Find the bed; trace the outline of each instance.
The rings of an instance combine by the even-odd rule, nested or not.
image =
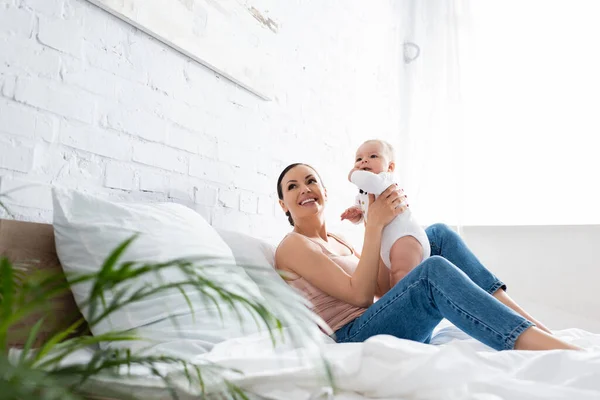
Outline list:
[[[504,399],[579,399],[600,399],[600,335],[574,328],[554,332],[558,337],[585,348],[584,352],[555,351],[541,352],[513,351],[497,352],[471,339],[445,320],[436,329],[431,346],[383,335],[375,337],[363,343],[336,344],[324,334],[321,339],[321,358],[289,343],[280,341],[274,347],[269,336],[261,332],[222,341],[203,354],[187,354],[191,361],[210,361],[242,372],[232,373],[229,379],[247,392],[251,398],[282,399],[331,399],[342,400],[365,399],[476,399],[481,400]],[[40,265],[53,271],[62,272],[55,251],[52,225],[2,220],[0,224],[0,252],[17,262],[34,259],[45,260]],[[125,379],[98,378],[89,382],[86,390],[99,396],[106,385],[148,399],[170,398],[161,381],[151,377],[145,368],[132,368]],[[180,371],[173,369],[172,374],[180,399],[198,398],[198,391],[188,386]],[[67,295],[54,306],[59,315],[80,315],[72,297]],[[82,349],[64,362],[85,363],[92,357],[94,349]],[[337,389],[332,389],[324,377],[323,358],[329,361]],[[11,338],[14,347],[11,351],[11,357],[18,357],[23,338]],[[261,244],[260,254],[265,254],[264,242],[254,241]],[[57,325],[67,324],[70,320],[56,320]],[[229,237],[228,244],[234,246]]]
[[[576,329],[563,330],[555,333],[561,338],[587,348],[586,352],[553,351],[543,352],[511,351],[497,352],[468,338],[448,322],[443,322],[432,340],[437,345],[426,345],[383,335],[374,337],[363,343],[323,344],[323,355],[330,363],[335,376],[336,390],[329,388],[323,376],[320,359],[312,359],[300,350],[281,344],[274,348],[267,336],[257,334],[220,343],[210,352],[196,357],[243,371],[243,375],[232,375],[230,379],[249,394],[250,398],[302,400],[313,399],[336,400],[373,399],[395,399],[494,400],[498,399],[527,400],[538,399],[591,400],[600,398],[600,336]],[[107,384],[146,399],[165,399],[169,396],[160,381],[149,377],[147,371],[136,369],[124,380],[97,380],[89,383],[89,393],[100,393]],[[198,399],[198,393],[188,388],[184,379],[175,370],[172,375],[179,378],[178,395],[183,399]],[[85,350],[73,355],[71,362],[85,362],[91,358],[92,350]]]

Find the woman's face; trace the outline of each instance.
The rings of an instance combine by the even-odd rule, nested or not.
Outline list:
[[[282,179],[281,184],[283,199],[279,201],[284,212],[290,211],[292,218],[296,221],[304,217],[319,213],[324,207],[327,197],[326,190],[322,185],[316,172],[310,167],[303,165],[298,165],[287,172]]]

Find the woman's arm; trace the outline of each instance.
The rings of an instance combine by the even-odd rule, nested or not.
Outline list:
[[[379,264],[377,282],[377,287],[375,293],[376,297],[380,298],[384,295],[389,291],[391,287],[390,280],[390,272],[383,262],[380,257]],[[362,255],[356,251],[355,253],[359,259]]]
[[[278,268],[291,271],[300,276],[322,291],[340,300],[358,307],[367,307],[372,304],[375,291],[376,276],[377,268],[373,268],[369,259],[364,257],[360,261],[354,274],[350,275],[324,254],[319,246],[304,236],[298,235],[289,236],[280,245],[276,254],[276,263]],[[381,234],[373,230],[373,243],[381,240]]]
[[[288,236],[280,245],[276,254],[276,261],[278,268],[291,271],[301,276],[314,286],[326,293],[340,300],[359,307],[366,307],[372,304],[377,287],[379,268],[381,238],[383,227],[404,210],[402,207],[395,208],[402,200],[394,185],[389,187],[375,202],[371,195],[362,254],[354,274],[349,275],[322,252],[319,246],[301,235]]]
[[[386,294],[391,288],[390,271],[385,265],[380,258],[378,270],[378,279],[377,283],[378,291],[375,295],[379,298]]]

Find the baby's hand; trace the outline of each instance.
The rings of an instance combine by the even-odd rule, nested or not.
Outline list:
[[[345,210],[341,215],[341,220],[343,220],[347,219],[354,224],[359,223],[363,216],[363,213],[360,207],[356,206],[354,206]]]

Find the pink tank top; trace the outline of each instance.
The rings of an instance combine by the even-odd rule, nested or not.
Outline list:
[[[302,277],[296,274],[297,278],[286,280],[289,285],[301,291],[305,298],[309,300],[312,305],[312,310],[317,314],[335,331],[364,313],[366,308],[359,307],[348,304],[325,293],[308,282]],[[354,252],[354,249],[336,236],[328,234],[333,238],[349,248],[353,253],[349,255],[338,255],[333,253],[320,243],[312,239],[308,238],[321,247],[323,253],[350,275],[354,273],[359,261]],[[299,233],[292,232],[287,235]]]

